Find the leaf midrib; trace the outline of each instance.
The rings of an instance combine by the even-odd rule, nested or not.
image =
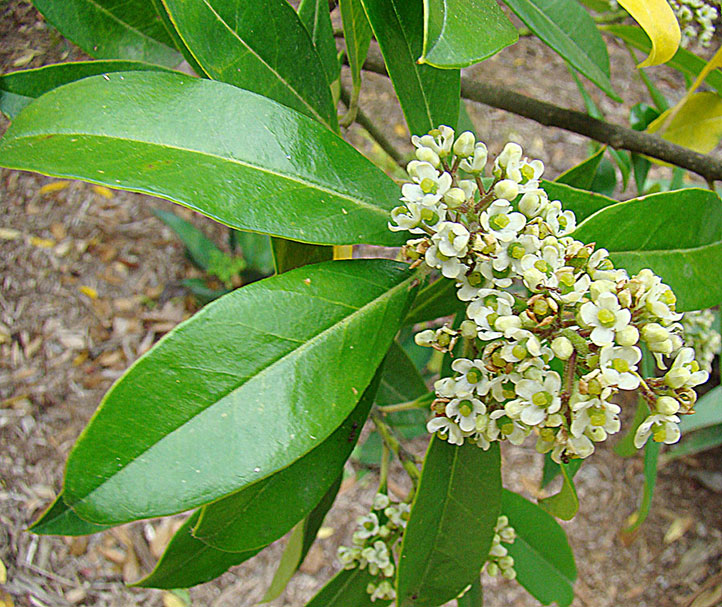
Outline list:
[[[172,51],[174,50],[158,40],[152,37],[122,20],[107,9],[93,0],[83,0],[86,4],[94,7],[99,11],[105,14],[125,28],[136,33],[138,35],[151,41],[153,44],[162,46]]]
[[[360,207],[381,215],[388,218],[388,211],[349,194],[340,192],[310,181],[298,178],[235,158],[225,157],[215,153],[183,147],[166,143],[160,143],[124,137],[91,133],[63,132],[52,134],[58,137],[64,138],[81,137],[96,138],[100,140],[119,141],[135,144],[141,144],[151,147],[176,150],[212,158],[261,172],[289,182],[294,182],[303,187],[316,190],[346,200]],[[14,142],[36,139],[41,140],[47,137],[49,133],[32,133],[14,137],[8,141],[10,146]],[[13,168],[23,170],[28,170],[20,166],[11,166],[3,164],[6,168]]]
[[[313,345],[324,336],[338,328],[345,328],[353,318],[360,314],[372,305],[387,301],[397,291],[401,289],[412,280],[413,274],[397,285],[388,290],[331,326],[316,334],[310,339],[276,359],[250,378],[245,378],[243,382],[235,386],[220,396],[206,407],[199,410],[174,429],[164,435],[161,439],[149,444],[146,448],[139,452],[124,466],[109,476],[102,482],[81,498],[71,504],[69,498],[66,502],[68,506],[73,508],[80,504],[86,503],[93,494],[108,483],[119,473],[131,467],[141,457],[157,445],[162,443],[165,439],[180,430],[197,417],[228,397],[250,381],[264,375],[287,359],[304,351]],[[272,472],[268,476],[252,480],[245,486],[250,486],[293,464],[289,461],[289,464]],[[103,399],[99,408],[110,398],[114,391],[112,388]],[[129,370],[136,366],[143,359],[139,359]]]

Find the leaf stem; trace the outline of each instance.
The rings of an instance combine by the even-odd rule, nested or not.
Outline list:
[[[385,414],[424,408],[431,402],[432,392],[429,392],[413,400],[381,406],[377,407],[379,411]]]
[[[371,413],[371,417],[385,445],[396,455],[415,486],[420,478],[420,473],[414,462],[414,458],[408,452],[394,435],[391,429],[382,418],[381,414],[377,411],[373,410]]]

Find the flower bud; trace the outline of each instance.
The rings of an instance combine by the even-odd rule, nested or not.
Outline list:
[[[617,344],[621,346],[633,346],[638,343],[639,337],[639,332],[635,326],[631,325],[628,325],[619,331],[617,331],[615,339]]]
[[[474,134],[468,130],[459,135],[453,146],[453,151],[455,155],[464,158],[468,157],[474,154],[475,138]]]
[[[543,191],[539,190],[533,190],[525,193],[522,197],[519,203],[519,209],[527,218],[531,219],[539,214],[543,207],[545,199],[543,197],[540,193],[540,191],[543,195]]]
[[[614,285],[611,281],[603,280],[598,280],[591,283],[590,288],[590,295],[592,300],[595,301],[598,299],[601,294],[608,292],[614,292]]]
[[[483,171],[487,161],[487,157],[488,153],[485,144],[481,142],[477,142],[474,147],[474,153],[472,158],[462,161],[460,167],[467,172],[473,174],[479,174]]]
[[[677,389],[682,387],[687,382],[691,376],[690,370],[683,366],[681,367],[673,368],[665,374],[664,379],[666,385],[673,389]]]
[[[514,180],[506,179],[498,182],[494,187],[494,193],[498,198],[513,201],[517,196],[519,192],[519,186]]]
[[[657,342],[662,342],[669,341],[670,333],[658,323],[650,323],[642,327],[642,338],[650,345]]]
[[[438,155],[435,151],[430,148],[426,147],[421,147],[416,149],[416,156],[418,160],[423,162],[427,162],[437,169],[440,165],[441,161]]]
[[[648,343],[648,347],[650,351],[654,353],[658,353],[668,355],[672,353],[673,349],[673,344],[671,340],[672,339],[668,339],[664,341],[654,342]]]
[[[435,331],[431,329],[427,329],[418,333],[414,336],[414,340],[417,345],[424,347],[431,347],[435,340]]]
[[[517,329],[521,327],[521,322],[518,316],[512,315],[507,315],[505,316],[501,316],[496,320],[494,324],[494,328],[498,331],[504,332],[505,333],[509,330],[513,329]]]
[[[467,199],[465,192],[460,188],[450,188],[444,195],[443,199],[449,209],[455,209],[459,207],[465,203]]]
[[[662,396],[657,399],[655,407],[658,412],[663,415],[672,415],[676,414],[680,407],[679,402],[675,399],[671,397],[667,396]]]
[[[558,359],[565,361],[569,359],[574,351],[573,345],[567,337],[559,336],[552,341],[551,346],[553,352]]]
[[[463,337],[469,339],[473,339],[477,337],[477,327],[476,323],[472,320],[466,320],[461,323],[460,328],[460,332]]]

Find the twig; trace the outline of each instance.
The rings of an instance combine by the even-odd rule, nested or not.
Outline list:
[[[591,117],[585,113],[564,108],[526,96],[500,86],[477,82],[465,77],[461,77],[461,95],[466,99],[508,111],[535,121],[546,126],[552,126],[580,134],[596,141],[607,144],[616,149],[624,149],[656,158],[696,173],[709,182],[722,180],[722,162],[710,157],[664,140],[658,136],[609,123]],[[387,75],[384,64],[378,53],[370,53],[363,67],[369,71],[383,75]]]
[[[386,137],[381,130],[377,127],[373,123],[359,106],[354,120],[375,140],[388,156],[392,158],[401,168],[405,169],[404,155],[401,154]],[[348,91],[342,86],[340,92],[340,96],[341,100],[347,108],[350,107],[351,100]]]
[[[371,417],[383,441],[388,447],[398,458],[411,479],[415,486],[420,477],[420,473],[413,461],[413,456],[408,453],[391,431],[389,427],[378,412],[372,410]]]

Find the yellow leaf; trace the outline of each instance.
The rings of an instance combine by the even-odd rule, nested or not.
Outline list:
[[[1,559],[0,562],[0,584],[6,584],[7,582],[7,570],[5,565]]]
[[[712,92],[700,92],[688,97],[684,105],[668,110],[662,114],[649,125],[647,131],[651,133],[659,132],[662,138],[673,143],[683,146],[703,154],[707,154],[717,146],[722,136],[722,97]],[[675,115],[668,121],[668,116],[674,111]]]
[[[334,260],[338,260],[351,259],[352,255],[353,247],[349,245],[334,245],[333,258]]]
[[[92,185],[92,189],[94,192],[107,199],[111,199],[114,195],[112,190],[104,186],[96,185]]]
[[[47,184],[43,186],[39,189],[40,194],[45,194],[60,191],[68,187],[71,181],[65,180],[59,180]]]
[[[89,286],[79,286],[79,291],[83,294],[94,300],[97,299],[98,295],[97,291],[93,288]]]
[[[635,19],[650,38],[652,46],[649,56],[636,67],[645,67],[662,64],[670,60],[677,51],[681,38],[681,34],[678,22],[667,0],[619,0],[619,4]]]
[[[29,239],[30,245],[41,248],[52,248],[56,244],[54,240],[50,239],[41,238],[36,236],[31,236]]]

